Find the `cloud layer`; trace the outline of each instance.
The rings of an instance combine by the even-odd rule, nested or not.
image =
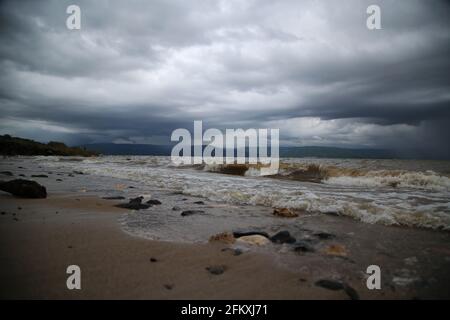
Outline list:
[[[205,127],[229,128],[278,127],[284,145],[325,145],[358,147],[362,146],[398,148],[406,146],[441,156],[450,156],[447,139],[450,134],[450,57],[450,5],[442,2],[376,0],[381,9],[382,31],[366,29],[366,8],[374,1],[298,1],[238,0],[76,1],[81,10],[81,30],[67,30],[66,25],[66,8],[74,1],[2,1],[0,5],[0,131],[42,140],[58,139],[73,143],[114,141],[144,143],[165,143],[173,130],[180,127],[192,128],[192,120],[203,120]]]

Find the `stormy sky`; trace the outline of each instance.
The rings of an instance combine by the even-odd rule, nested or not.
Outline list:
[[[50,1],[0,1],[0,132],[44,141],[59,140],[71,144],[102,142],[167,144],[172,131],[177,128],[192,129],[194,120],[203,120],[205,128],[280,128],[281,145],[395,148],[410,148],[440,157],[449,157],[450,117],[450,1],[424,1],[372,0],[368,1],[232,0]],[[81,7],[81,30],[68,30],[66,8],[73,3]],[[368,30],[366,7],[376,3],[381,9],[381,30]]]

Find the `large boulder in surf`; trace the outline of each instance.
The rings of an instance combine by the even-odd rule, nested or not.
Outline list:
[[[124,203],[116,205],[116,207],[128,209],[133,210],[147,209],[152,206],[148,204],[142,204],[143,196],[131,199],[130,200],[128,203]]]
[[[10,193],[15,196],[25,198],[46,198],[47,196],[46,188],[38,183],[34,181],[21,179],[16,179],[10,181],[4,182],[0,182],[0,190]]]

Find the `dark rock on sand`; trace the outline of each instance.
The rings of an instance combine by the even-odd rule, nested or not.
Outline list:
[[[56,179],[56,181],[60,182],[64,180],[61,179]]]
[[[150,262],[154,262],[153,263],[158,261],[156,258],[152,257],[150,258]]]
[[[224,248],[220,251],[224,252],[231,251],[234,256],[238,256],[244,253],[243,252],[241,249],[237,248],[236,249],[230,248],[226,247],[228,248]]]
[[[267,238],[269,238],[269,236],[266,232],[260,231],[255,231],[248,230],[244,231],[233,231],[233,235],[235,238],[239,238],[244,236],[259,235],[263,236]]]
[[[128,201],[131,203],[141,203],[144,198],[142,196],[138,196],[140,197],[132,198]]]
[[[325,240],[327,240],[332,239],[336,237],[335,235],[325,232],[318,232],[316,233],[312,234],[320,239]]]
[[[126,198],[122,196],[110,196],[108,197],[104,197],[101,199],[112,200],[123,200]]]
[[[39,174],[37,175],[31,175],[31,177],[42,178],[48,178],[48,176],[44,174]]]
[[[206,204],[202,201],[197,201],[193,202],[195,204],[202,205]]]
[[[226,268],[226,266],[222,265],[215,265],[217,266],[212,266],[206,267],[206,270],[210,272],[208,273],[215,275],[219,275],[225,272]]]
[[[355,289],[347,285],[345,285],[344,290],[349,297],[353,300],[359,300],[359,296]]]
[[[162,202],[156,199],[151,199],[146,202],[147,204],[156,205],[161,205],[162,203]]]
[[[25,175],[23,174],[19,174],[20,177],[25,177]]]
[[[26,198],[46,198],[47,196],[46,188],[38,183],[34,181],[21,179],[17,179],[6,182],[0,182],[0,190],[7,192],[19,197]]]
[[[116,205],[116,207],[134,210],[147,209],[152,205],[144,204],[142,204],[143,197],[138,197],[133,199],[132,199],[127,203],[120,204]]]
[[[85,174],[81,171],[73,171],[74,174],[82,175]]]
[[[324,288],[331,290],[337,291],[338,290],[344,290],[345,293],[353,300],[359,300],[359,296],[355,289],[344,283],[338,281],[325,279],[323,279],[316,282],[315,285]]]
[[[270,238],[271,241],[278,244],[289,243],[295,243],[296,241],[296,239],[290,235],[289,231],[285,231],[285,230],[279,232]]]
[[[343,290],[344,288],[344,284],[340,282],[333,280],[323,279],[316,282],[315,283],[316,287],[317,286],[331,290]]]
[[[181,213],[181,216],[187,216],[197,214],[201,214],[205,212],[201,210],[186,210]]]
[[[333,216],[339,216],[339,213],[335,211],[326,211],[328,212],[323,212],[323,214]]]
[[[294,251],[297,252],[301,253],[308,252],[315,252],[315,249],[311,246],[309,242],[303,241],[298,241],[295,245]]]
[[[2,171],[0,172],[2,175],[13,176],[13,173],[9,171]]]
[[[182,209],[181,208],[177,206],[175,206],[171,209],[174,211],[178,211]]]

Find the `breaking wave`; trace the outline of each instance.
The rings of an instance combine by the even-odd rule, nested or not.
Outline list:
[[[362,160],[321,160],[283,159],[278,173],[263,177],[258,176],[262,165],[254,164],[240,164],[173,166],[168,157],[99,157],[78,161],[59,161],[54,158],[48,159],[38,158],[50,166],[62,166],[92,174],[131,180],[139,182],[145,187],[176,192],[231,204],[250,205],[259,205],[271,207],[285,207],[311,214],[330,213],[351,217],[366,223],[378,223],[388,225],[398,225],[450,230],[450,180],[447,174],[450,165],[446,162],[443,166],[426,163],[419,170],[409,167],[411,163],[401,162],[393,164],[386,160],[366,162]]]
[[[333,185],[363,187],[415,188],[440,191],[450,191],[450,178],[445,175],[441,175],[431,170],[421,172],[402,170],[369,170],[358,168],[345,168],[312,163],[297,165],[281,163],[278,173],[271,174],[270,178],[309,182],[322,183]],[[258,164],[222,164],[220,165],[206,165],[202,166],[202,170],[226,174],[242,176],[259,176],[262,165]]]

